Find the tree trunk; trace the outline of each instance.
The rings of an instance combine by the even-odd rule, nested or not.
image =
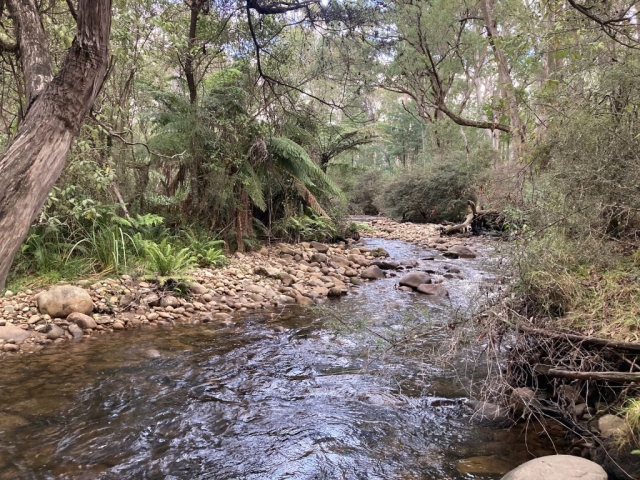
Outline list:
[[[494,13],[494,0],[482,0],[481,6],[489,42],[492,48],[497,65],[500,85],[500,89],[503,98],[507,104],[508,108],[508,113],[513,141],[513,156],[517,158],[520,154],[525,141],[525,126],[519,114],[519,104],[510,72],[509,64],[503,51],[500,46],[496,42],[499,37],[499,33]]]
[[[108,48],[111,20],[111,0],[80,0],[78,6],[77,34],[58,75],[51,80],[48,74],[52,71],[50,57],[46,50],[47,38],[34,0],[10,0],[9,5],[11,15],[17,27],[20,56],[24,71],[28,103],[28,109],[15,137],[0,160],[0,289],[4,286],[13,259],[34,220],[44,204],[48,195],[66,164],[67,154],[84,120],[94,103],[104,81],[109,57]]]

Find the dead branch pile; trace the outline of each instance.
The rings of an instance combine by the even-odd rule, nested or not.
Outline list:
[[[546,422],[553,419],[575,435],[575,450],[570,453],[593,458],[605,456],[611,460],[615,447],[598,437],[597,418],[605,413],[618,413],[628,398],[640,398],[640,343],[624,342],[560,331],[557,323],[540,319],[535,323],[500,301],[483,316],[488,340],[487,358],[496,368],[481,393],[485,400],[508,405],[515,417]],[[535,399],[519,409],[513,394],[522,395],[523,388],[535,395]],[[610,461],[612,469],[620,472],[621,478],[637,478],[626,474],[629,467],[621,467],[622,462],[619,457]],[[638,459],[627,453],[625,457],[636,467]]]
[[[445,235],[450,235],[458,233],[464,233],[471,231],[476,234],[483,230],[501,230],[504,223],[504,219],[500,212],[496,210],[486,210],[478,209],[474,201],[468,199],[467,203],[469,208],[467,216],[461,224],[448,225],[441,227],[441,233]]]

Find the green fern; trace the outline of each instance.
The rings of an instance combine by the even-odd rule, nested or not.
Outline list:
[[[196,259],[189,248],[184,248],[180,250],[176,249],[163,238],[160,244],[150,241],[146,241],[144,245],[144,250],[148,260],[148,264],[151,269],[160,276],[164,276],[182,273],[191,268],[196,264]]]
[[[344,198],[344,194],[341,190],[321,169],[309,156],[305,150],[299,145],[290,139],[281,137],[271,137],[267,139],[267,148],[273,158],[277,161],[278,167],[286,172],[309,188],[317,188],[329,194]]]

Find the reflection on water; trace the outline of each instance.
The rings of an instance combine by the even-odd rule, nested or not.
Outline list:
[[[445,326],[453,310],[471,308],[483,273],[482,260],[453,261],[440,258],[420,261],[418,268],[442,272],[446,263],[460,268],[462,279],[447,279],[451,300],[439,301],[396,290],[394,278],[364,285],[359,293],[329,304],[322,309],[291,309],[281,313],[245,316],[232,326],[206,325],[179,326],[174,329],[150,329],[97,337],[5,361],[0,370],[0,479],[125,479],[197,479],[435,479],[500,478],[502,473],[537,454],[550,453],[537,435],[470,425],[467,413],[456,400],[465,394],[455,379],[461,374],[418,355],[407,356],[380,338],[397,339],[413,331],[416,322],[431,322],[424,349],[441,344],[451,333]],[[402,242],[371,240],[369,245],[385,247],[397,261],[420,259],[426,253]]]

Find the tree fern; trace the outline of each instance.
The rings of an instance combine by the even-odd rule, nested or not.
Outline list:
[[[305,150],[301,146],[289,139],[281,137],[271,137],[267,139],[267,148],[273,159],[277,162],[277,166],[286,172],[309,188],[317,188],[326,193],[341,197],[342,198],[343,194],[339,187],[331,180],[309,156]]]

